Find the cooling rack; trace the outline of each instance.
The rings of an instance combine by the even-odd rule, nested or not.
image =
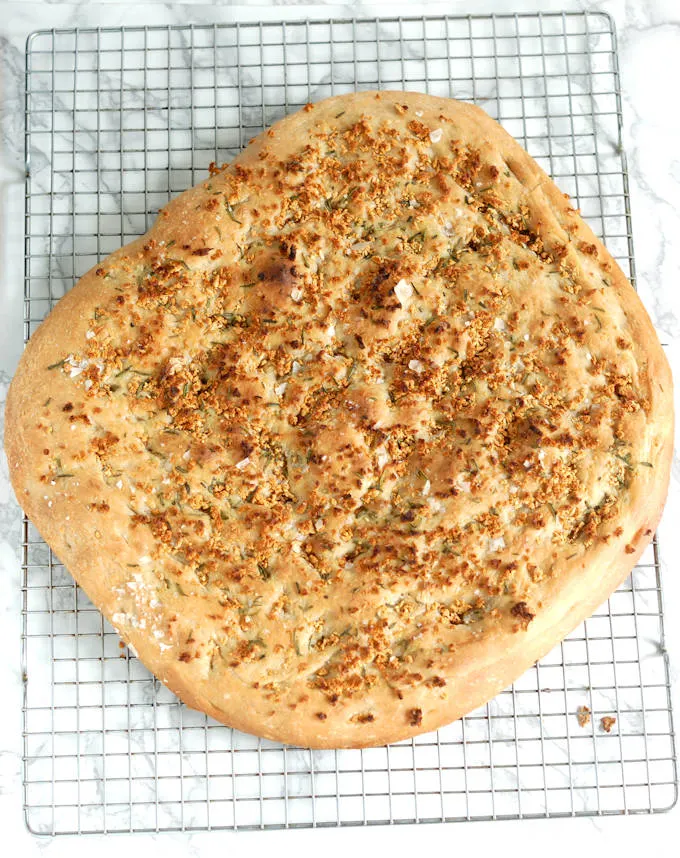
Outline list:
[[[319,752],[285,747],[230,730],[184,707],[146,671],[76,585],[27,520],[23,528],[24,806],[28,828],[40,834],[323,826],[660,812],[677,801],[677,775],[656,541],[610,601],[514,685],[484,707],[441,731],[384,748]],[[100,258],[147,230],[165,200],[206,176],[208,163],[228,160],[259,130],[310,100],[366,87],[418,90],[477,102],[501,122],[576,201],[628,275],[634,279],[628,184],[621,142],[621,105],[613,24],[603,13],[395,18],[145,28],[58,30],[31,34],[26,53],[25,335],[27,340],[54,303]],[[576,715],[581,706],[591,711],[590,722],[581,726]],[[602,716],[617,719],[609,733],[601,727]]]

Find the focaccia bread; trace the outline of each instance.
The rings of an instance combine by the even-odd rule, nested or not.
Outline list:
[[[103,260],[64,297],[30,340],[8,397],[6,447],[16,496],[44,538],[141,661],[188,705],[242,731],[310,747],[359,747],[394,741],[447,724],[490,699],[554,646],[621,584],[652,537],[667,490],[671,455],[672,404],[670,371],[649,318],[617,264],[559,190],[524,150],[479,108],[451,100],[398,91],[334,97],[283,119],[257,138],[232,162],[168,204],[146,235]]]

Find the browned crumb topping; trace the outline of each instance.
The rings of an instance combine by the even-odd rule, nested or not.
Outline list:
[[[417,727],[421,725],[423,716],[422,709],[418,708],[413,708],[408,711],[407,716],[408,721],[409,725]]]
[[[111,296],[97,307],[81,350],[49,367],[73,379],[73,393],[66,402],[45,403],[45,428],[58,412],[80,445],[57,455],[45,448],[44,485],[67,485],[92,460],[106,485],[117,488],[139,542],[153,546],[130,570],[129,610],[120,623],[137,621],[139,580],[156,601],[178,615],[153,632],[183,662],[198,660],[205,673],[236,671],[276,702],[301,673],[309,689],[332,706],[382,685],[399,697],[421,685],[440,697],[448,693],[436,665],[492,622],[526,629],[540,607],[531,597],[535,587],[600,540],[608,541],[619,503],[639,467],[626,440],[647,406],[629,344],[613,311],[605,276],[598,287],[584,267],[598,265],[594,249],[540,238],[518,181],[504,162],[491,163],[459,140],[451,123],[427,120],[396,104],[391,121],[337,116],[333,128],[319,127],[295,153],[280,160],[263,148],[257,166],[211,167],[201,204],[210,225],[187,244],[150,239],[143,253],[96,272]],[[211,620],[187,635],[181,609],[187,598],[207,603]],[[419,726],[423,711],[410,709],[409,724]],[[109,506],[93,499],[105,523]]]
[[[600,721],[600,725],[602,730],[607,733],[610,733],[617,720],[616,717],[610,716],[603,716]]]
[[[375,716],[371,713],[361,713],[355,717],[355,720],[360,723],[370,723],[375,721]]]
[[[578,723],[580,727],[585,727],[590,723],[591,719],[591,711],[588,706],[582,704],[577,710],[577,717]]]

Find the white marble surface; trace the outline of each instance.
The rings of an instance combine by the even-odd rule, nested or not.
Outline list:
[[[242,848],[256,855],[279,849],[340,853],[352,849],[390,849],[397,854],[411,853],[423,843],[433,850],[496,848],[525,855],[611,853],[637,855],[652,844],[658,855],[676,855],[680,808],[656,817],[532,821],[336,831],[303,831],[274,833],[139,835],[128,837],[37,840],[23,830],[21,807],[21,758],[20,575],[18,563],[19,513],[9,488],[5,459],[0,460],[0,571],[3,597],[0,601],[0,642],[5,656],[0,664],[0,683],[5,699],[0,718],[0,828],[8,855],[32,855],[44,850],[53,855],[89,853],[93,848],[103,853],[122,848],[151,855],[202,855],[209,850]],[[605,9],[614,15],[618,28],[625,125],[624,139],[631,180],[631,197],[639,290],[668,349],[676,377],[680,377],[680,294],[674,281],[680,266],[680,165],[677,153],[680,140],[680,115],[675,108],[680,70],[680,8],[676,1],[555,3],[514,2],[510,10],[505,3],[488,1],[474,5],[457,2],[402,7],[392,4],[324,7],[326,13],[456,13],[574,8]],[[0,395],[2,399],[21,350],[23,223],[23,47],[26,34],[39,27],[206,22],[312,16],[323,7],[269,8],[252,3],[249,7],[115,3],[94,4],[10,3],[0,3],[0,83],[2,94],[2,151],[0,155],[2,298],[2,341],[0,345]],[[680,579],[676,573],[680,539],[673,525],[680,511],[680,465],[675,458],[670,498],[661,527],[664,590],[676,720],[680,717],[680,622]]]

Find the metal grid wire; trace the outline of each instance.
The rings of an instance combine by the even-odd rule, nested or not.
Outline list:
[[[438,732],[383,748],[317,752],[283,746],[235,732],[183,707],[126,649],[27,521],[24,525],[25,816],[30,830],[40,833],[343,825],[648,812],[669,809],[677,798],[677,780],[656,542],[650,547],[628,580],[597,613],[510,688],[480,710]],[[205,177],[209,161],[228,161],[258,130],[309,101],[359,88],[416,89],[477,102],[507,127],[575,200],[629,276],[634,277],[627,179],[621,145],[621,111],[614,31],[607,15],[577,14],[374,19],[38,32],[28,39],[26,63],[26,156],[25,333],[27,340],[55,301],[96,261],[146,230],[167,198]],[[592,723],[580,727],[575,714],[582,704],[592,711]],[[605,714],[617,718],[610,734],[599,725]]]

